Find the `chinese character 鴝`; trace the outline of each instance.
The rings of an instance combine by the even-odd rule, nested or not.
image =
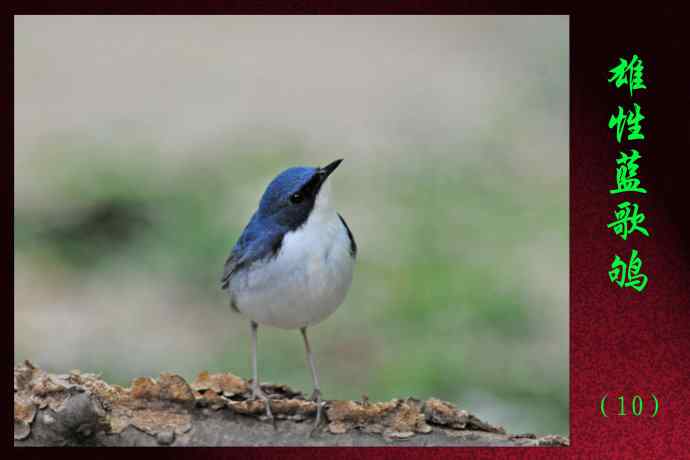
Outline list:
[[[613,260],[609,274],[610,281],[619,285],[619,287],[631,287],[639,292],[645,289],[649,278],[644,274],[640,273],[642,262],[638,255],[637,250],[633,249],[631,255],[629,263],[626,264],[617,254]]]

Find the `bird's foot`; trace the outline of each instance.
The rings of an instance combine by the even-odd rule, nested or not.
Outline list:
[[[270,420],[272,424],[274,429],[277,429],[276,423],[276,419],[272,413],[270,405],[270,400],[266,394],[262,391],[259,385],[255,383],[252,387],[252,395],[250,399],[253,401],[258,400],[262,400],[264,403],[266,412],[265,416]]]
[[[315,389],[309,399],[317,404],[317,410],[316,419],[313,427],[310,432],[309,437],[313,436],[317,430],[321,422],[322,416],[322,404],[321,393],[319,389]]]

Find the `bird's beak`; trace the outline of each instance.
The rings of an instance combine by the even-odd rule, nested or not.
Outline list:
[[[344,159],[338,159],[327,165],[321,168],[319,168],[319,173],[322,177],[322,182],[326,180],[326,179],[340,164],[343,160]]]

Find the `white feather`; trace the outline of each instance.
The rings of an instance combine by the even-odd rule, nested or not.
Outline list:
[[[350,253],[350,243],[347,230],[330,203],[330,182],[326,180],[317,196],[313,210],[305,223],[297,230],[285,235],[281,248],[276,257],[264,262],[255,263],[252,267],[232,278],[230,287],[239,311],[248,318],[260,324],[286,329],[294,329],[317,324],[332,314],[343,301],[351,284],[355,259]]]

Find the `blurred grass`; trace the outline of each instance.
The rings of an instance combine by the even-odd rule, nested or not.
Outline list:
[[[564,16],[232,17],[136,17],[18,16],[15,20],[15,280],[15,360],[29,358],[52,372],[75,368],[102,373],[108,380],[126,385],[134,377],[172,371],[192,380],[200,370],[251,375],[247,321],[232,313],[218,283],[225,258],[254,210],[267,182],[285,167],[323,164],[344,156],[345,161],[332,178],[336,206],[354,232],[360,250],[352,288],[338,312],[310,332],[326,398],[440,397],[515,432],[568,433],[568,18]],[[259,360],[261,380],[285,383],[309,393],[311,382],[298,332],[259,329]]]
[[[477,387],[506,403],[517,402],[520,406],[541,405],[536,415],[520,417],[518,428],[543,432],[568,432],[567,336],[554,338],[550,333],[554,321],[568,322],[564,311],[554,317],[542,316],[543,311],[568,305],[550,305],[554,296],[539,291],[549,286],[533,286],[517,250],[539,240],[545,229],[559,237],[549,256],[559,261],[558,277],[567,274],[567,189],[563,184],[547,185],[509,171],[499,162],[458,162],[445,152],[426,152],[432,161],[372,161],[362,165],[348,159],[334,179],[338,207],[350,223],[360,246],[354,284],[346,303],[333,318],[314,329],[314,341],[328,397],[358,398],[363,392],[378,400],[401,395],[436,396],[462,404],[468,391]],[[85,283],[98,286],[112,280],[122,288],[124,272],[143,277],[164,291],[170,285],[173,305],[163,308],[170,323],[195,315],[229,325],[226,333],[217,330],[216,343],[202,358],[184,347],[184,336],[170,358],[189,379],[204,368],[248,374],[249,347],[245,321],[231,313],[217,283],[224,259],[247,221],[266,182],[281,169],[293,164],[312,164],[314,156],[298,143],[287,141],[278,149],[257,144],[214,146],[233,155],[199,155],[205,159],[159,174],[146,145],[124,147],[142,152],[126,162],[90,161],[88,151],[112,147],[74,142],[38,153],[38,158],[60,157],[59,167],[52,168],[46,185],[51,205],[36,209],[15,209],[15,256],[34,266],[70,274],[74,288]],[[308,391],[310,382],[297,334],[260,329],[260,360],[263,379],[290,383]],[[105,377],[125,385],[134,375],[118,352],[110,351],[110,358],[98,358],[99,349],[111,346],[106,343],[89,343],[89,353],[75,350],[67,362],[103,373]],[[152,343],[153,349],[133,349],[155,374],[162,349]],[[544,345],[561,348],[548,356],[547,373],[527,355]],[[31,356],[33,347],[19,335],[15,357]],[[205,334],[191,325],[184,335]],[[120,328],[93,320],[94,327]],[[502,187],[486,179],[501,176]],[[415,158],[414,152],[403,152],[400,158]],[[125,305],[135,317],[143,313]],[[116,153],[99,158],[118,158]]]

